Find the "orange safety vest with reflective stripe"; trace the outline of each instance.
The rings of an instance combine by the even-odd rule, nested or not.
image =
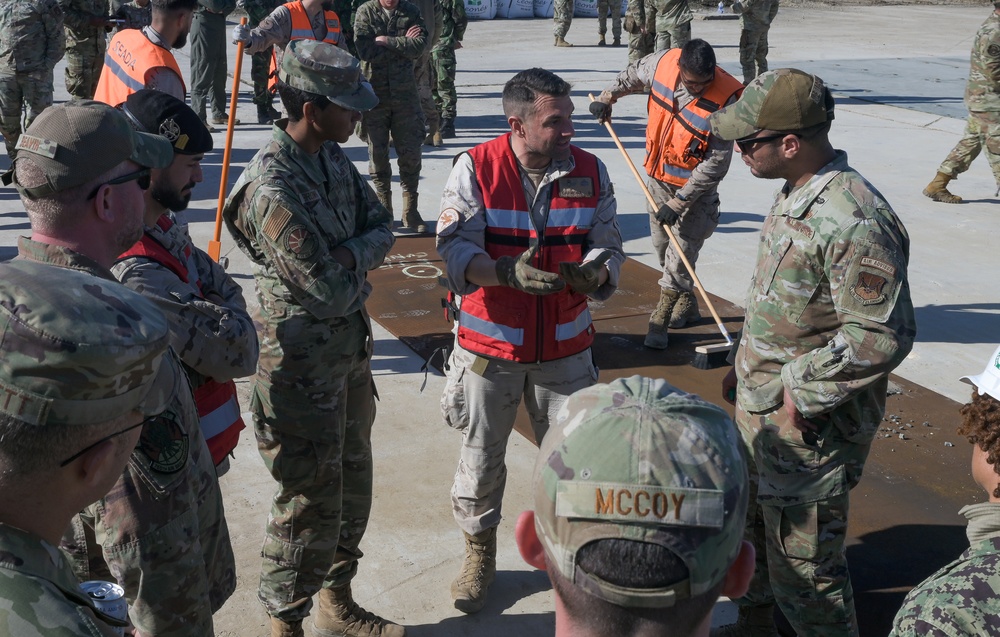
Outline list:
[[[186,95],[186,89],[180,69],[172,53],[150,41],[140,29],[126,29],[118,31],[107,47],[104,65],[95,94],[94,99],[116,107],[125,101],[128,96],[145,88],[145,78],[149,70],[160,67],[166,67],[174,71],[180,79]]]
[[[575,161],[575,170],[553,183],[547,224],[540,237],[534,226],[508,133],[471,149],[469,153],[474,163],[477,184],[484,198],[486,222],[485,249],[493,260],[506,255],[516,257],[533,245],[540,246],[532,266],[550,272],[558,272],[559,263],[564,261],[581,262],[586,251],[586,243],[600,196],[600,179],[596,157],[574,146],[570,148]],[[557,293],[541,296],[531,295],[505,286],[488,286],[463,296],[459,315],[458,342],[463,348],[478,354],[519,362],[541,362],[559,359],[581,352],[592,345],[595,333],[586,296],[573,291],[568,287]]]
[[[241,415],[235,383],[231,380],[222,383],[209,378],[193,390],[194,397],[199,416],[201,429],[215,464],[219,464],[238,445],[239,433],[246,427]],[[192,286],[202,298],[201,282],[194,267],[180,261],[148,233],[144,233],[140,240],[118,258],[120,260],[135,256],[145,257],[168,268],[182,280]],[[162,230],[168,230],[174,223],[165,216],[161,216],[156,223]],[[191,265],[191,245],[185,247],[185,256]],[[193,272],[194,280],[189,279]]]
[[[290,11],[291,19],[291,32],[289,41],[307,39],[316,40],[310,21],[309,16],[300,0],[283,4]],[[323,41],[330,44],[338,45],[341,38],[341,26],[338,14],[331,10],[325,10],[324,14],[327,28],[327,34]],[[273,47],[272,52],[269,80],[269,90],[274,91],[277,79],[277,71],[279,63],[278,56],[278,47]]]
[[[733,95],[741,94],[743,84],[720,67],[716,67],[714,79],[702,95],[692,101],[679,111],[673,95],[680,81],[679,60],[681,49],[671,49],[662,56],[656,67],[647,105],[648,119],[646,134],[646,158],[644,164],[647,174],[659,181],[668,183],[676,187],[683,187],[695,167],[703,160],[708,148],[710,129],[708,117],[727,103]]]

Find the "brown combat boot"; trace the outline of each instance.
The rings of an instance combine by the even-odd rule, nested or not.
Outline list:
[[[417,193],[411,193],[403,192],[403,202],[404,206],[402,220],[402,225],[407,228],[411,229],[418,233],[422,234],[427,232],[427,226],[421,217],[417,209],[417,205],[418,197]]]
[[[318,637],[405,637],[404,627],[384,619],[360,607],[353,599],[350,584],[335,588],[322,588],[319,593],[318,611],[314,624],[314,634]]]
[[[649,348],[662,350],[667,348],[668,342],[667,323],[672,315],[672,311],[680,296],[679,292],[671,289],[661,288],[659,301],[649,320],[648,331],[643,344]]]
[[[602,46],[600,47],[606,46],[606,42],[605,35],[603,34],[599,34],[599,40],[597,44],[597,46]]]
[[[774,621],[774,605],[765,605],[763,606],[738,606],[739,615],[735,623],[717,628],[713,628],[710,632],[710,637],[779,637]]]
[[[563,36],[555,36],[555,42],[554,46],[559,47],[570,47],[574,46],[574,45],[566,41]]]
[[[304,637],[302,625],[302,620],[291,622],[286,622],[271,616],[270,621],[270,637]]]
[[[668,324],[668,328],[680,328],[698,321],[701,317],[698,306],[697,300],[692,292],[681,292],[680,295],[671,312]]]
[[[439,124],[433,124],[428,126],[428,133],[423,143],[425,145],[439,147],[443,145],[443,140],[439,125]]]
[[[479,612],[485,604],[488,590],[495,578],[496,566],[496,526],[474,535],[465,534],[466,550],[461,572],[451,585],[451,592],[455,608],[467,614]]]
[[[383,181],[373,178],[372,183],[379,201],[391,215],[393,209],[390,182],[389,180]]]
[[[947,186],[953,177],[941,172],[937,172],[936,176],[923,191],[923,194],[935,201],[946,203],[961,203],[963,198],[948,191]]]

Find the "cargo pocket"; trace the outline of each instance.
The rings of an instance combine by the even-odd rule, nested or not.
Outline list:
[[[448,426],[459,431],[465,431],[469,424],[469,416],[463,381],[467,366],[466,361],[462,360],[464,352],[460,352],[457,348],[451,354],[446,372],[446,385],[441,397],[441,410],[444,421]]]
[[[299,569],[302,559],[303,547],[272,537],[269,533],[265,540],[261,553],[263,560],[260,582],[261,595],[267,605],[271,601],[286,603],[294,602],[295,596],[295,591]]]

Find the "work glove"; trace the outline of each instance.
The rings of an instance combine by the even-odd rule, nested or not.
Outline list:
[[[656,219],[662,224],[670,226],[674,226],[686,210],[687,204],[677,197],[673,197],[666,203],[659,208],[655,215]]]
[[[573,290],[581,294],[589,294],[597,290],[600,285],[599,273],[612,255],[611,250],[605,250],[594,260],[581,264],[574,262],[560,262],[559,267],[560,275]]]
[[[612,105],[603,101],[602,101],[600,97],[590,103],[589,108],[591,113],[601,124],[610,119],[612,111]]]
[[[235,45],[241,42],[248,45],[251,43],[251,37],[250,33],[251,29],[245,25],[238,24],[233,28],[232,41]]]
[[[496,262],[495,270],[500,284],[509,287],[534,295],[546,295],[561,291],[565,287],[565,283],[558,274],[544,271],[529,265],[537,251],[537,246],[524,252],[517,258],[510,256],[502,256]]]

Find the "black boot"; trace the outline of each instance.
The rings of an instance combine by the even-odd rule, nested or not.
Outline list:
[[[271,114],[269,111],[274,109],[268,106],[269,105],[257,104],[257,118],[258,124],[272,124],[275,118]]]
[[[442,138],[445,139],[455,138],[456,136],[455,126],[453,117],[442,117],[439,131]]]

